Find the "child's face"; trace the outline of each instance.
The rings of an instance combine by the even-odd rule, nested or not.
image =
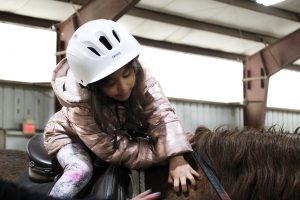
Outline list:
[[[126,101],[130,96],[133,88],[135,84],[135,79],[136,79],[134,71],[132,67],[130,66],[131,62],[130,63],[121,68],[112,74],[105,78],[105,83],[100,86],[99,87],[102,92],[109,97],[118,101]]]

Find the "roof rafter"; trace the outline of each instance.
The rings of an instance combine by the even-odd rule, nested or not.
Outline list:
[[[221,34],[234,37],[248,40],[258,42],[269,44],[274,43],[278,38],[273,37],[255,33],[238,29],[235,29],[227,27],[208,23],[194,20],[173,15],[163,13],[142,8],[139,8],[135,7],[133,8],[126,13],[129,15],[139,17],[147,19],[166,23],[189,28]]]
[[[15,14],[7,12],[0,12],[0,21],[7,22],[16,23],[16,24],[33,26],[35,27],[50,28],[55,25],[59,23],[58,21],[55,21],[43,19],[31,17]]]
[[[259,4],[251,0],[213,0],[220,2],[243,8],[270,15],[286,19],[293,21],[299,22],[300,20],[300,14],[294,12],[281,9],[274,7],[267,7]]]
[[[89,0],[54,0],[56,1],[65,2],[66,3],[70,3],[74,4],[81,5],[81,6],[87,3]]]
[[[266,44],[272,44],[279,39],[270,36],[262,35],[246,31],[238,30],[223,26],[216,25],[185,18],[167,14],[162,13],[142,8],[134,7],[126,14],[133,16],[139,17],[147,19],[185,27],[194,29],[207,31],[217,33],[248,40],[265,43]],[[224,58],[234,60],[244,60],[246,57],[246,55],[220,51],[216,50],[198,47],[161,41],[152,40],[143,38],[137,37],[141,43],[147,45],[156,47],[176,50],[186,52],[204,55]],[[300,66],[291,64],[285,67],[292,70],[300,71]]]
[[[237,54],[210,49],[192,46],[180,44],[170,43],[172,42],[161,41],[144,38],[136,36],[134,37],[142,44],[148,46],[172,50],[189,53],[202,55],[216,57],[228,59],[232,60],[241,61],[245,59],[246,55]]]
[[[244,61],[247,57],[247,55],[239,54],[210,49],[193,46],[186,45],[182,44],[177,44],[169,42],[149,39],[137,36],[134,37],[142,44],[148,46],[165,49],[178,51],[188,53],[196,54],[200,55],[216,57],[221,58],[238,61]],[[300,71],[300,66],[295,64],[288,64],[290,65],[286,65],[286,69],[292,70],[295,71]]]

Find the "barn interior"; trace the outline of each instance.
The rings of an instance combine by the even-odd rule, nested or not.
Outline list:
[[[199,124],[214,128],[221,125],[261,128],[271,126],[275,124],[289,130],[295,130],[300,125],[300,107],[292,109],[267,107],[269,82],[272,76],[282,70],[289,70],[297,73],[300,69],[300,0],[287,0],[271,5],[265,5],[252,0],[163,0],[159,1],[143,0],[29,0],[6,1],[0,0],[0,22],[7,24],[12,24],[55,32],[57,37],[55,58],[58,63],[65,55],[66,46],[73,32],[84,23],[96,19],[110,19],[118,22],[133,34],[140,43],[144,46],[227,60],[238,62],[242,65],[242,77],[243,99],[241,103],[231,102],[227,103],[170,97],[170,101],[174,107],[185,128],[192,132]],[[5,80],[1,80],[0,85],[0,126],[1,130],[0,139],[0,147],[4,149],[15,149],[26,150],[26,144],[32,135],[41,133],[50,116],[54,114],[60,107],[59,103],[53,94],[50,83],[37,83]],[[11,66],[0,66],[4,69]],[[284,90],[292,90],[296,93],[291,87]],[[19,45],[12,41],[13,46]],[[216,86],[223,83],[216,82]]]

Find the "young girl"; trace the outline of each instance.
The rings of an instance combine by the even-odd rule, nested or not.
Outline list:
[[[67,49],[67,56],[58,65],[53,74],[51,83],[55,93],[62,106],[61,110],[50,119],[45,129],[44,136],[45,146],[50,155],[56,155],[59,162],[64,169],[64,172],[49,194],[54,197],[72,198],[87,184],[92,175],[93,164],[86,148],[88,148],[97,156],[105,161],[115,164],[122,165],[133,169],[146,168],[168,159],[170,164],[169,177],[169,182],[173,184],[175,191],[179,191],[180,185],[183,192],[187,192],[187,179],[195,186],[195,176],[199,176],[184,159],[182,154],[192,150],[182,126],[168,100],[163,93],[159,84],[151,75],[147,69],[139,63],[137,58],[141,50],[141,46],[130,33],[115,22],[108,20],[94,20],[83,25],[76,30],[69,42]],[[135,138],[129,130],[131,126],[140,127],[147,130],[146,134],[152,137],[151,141],[139,137]]]

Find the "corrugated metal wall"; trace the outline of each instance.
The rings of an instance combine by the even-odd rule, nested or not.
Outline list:
[[[50,117],[54,114],[54,105],[55,99],[51,87],[25,86],[18,84],[4,84],[0,83],[0,128],[5,129],[19,129],[23,119],[31,119],[35,120],[37,129],[42,130],[45,126]],[[194,132],[194,131],[198,126],[202,125],[212,129],[224,125],[232,127],[243,127],[243,106],[238,104],[234,104],[218,103],[202,101],[195,101],[182,99],[170,98],[170,101],[183,125],[186,131]],[[276,125],[290,131],[295,130],[300,124],[300,111],[294,110],[279,109],[269,108],[266,115],[266,127]]]
[[[265,126],[268,127],[276,125],[277,129],[278,128],[282,127],[284,130],[292,132],[297,128],[300,127],[300,111],[298,110],[278,109],[273,108],[269,108],[266,113]]]
[[[21,124],[24,119],[33,119],[36,124],[36,128],[42,130],[46,124],[48,120],[54,113],[54,95],[50,87],[27,86],[23,86],[20,84],[0,84],[0,127],[4,129],[20,129]]]
[[[170,98],[170,101],[173,106],[174,107],[179,118],[181,120],[186,131],[194,132],[197,127],[198,126],[202,125],[212,129],[216,128],[223,125],[227,125],[230,127],[243,127],[244,122],[243,119],[243,106],[238,104],[214,103],[215,102],[195,101]],[[268,108],[266,114],[265,127],[267,128],[275,125],[277,129],[278,128],[282,128],[287,131],[293,132],[296,128],[300,127],[300,110],[277,109],[273,108]]]
[[[186,131],[193,132],[199,126],[205,126],[211,129],[221,126],[225,125],[231,127],[243,127],[243,109],[242,105],[234,104],[219,103],[200,101],[193,101],[189,100],[179,99],[170,98],[170,101],[175,110],[177,115],[182,122],[184,127]]]

